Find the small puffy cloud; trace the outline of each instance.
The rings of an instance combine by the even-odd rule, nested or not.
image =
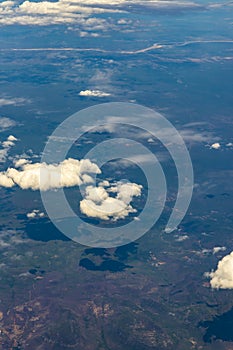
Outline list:
[[[217,143],[213,143],[210,147],[212,149],[216,149],[216,150],[220,148],[221,147],[220,143],[216,142]]]
[[[82,184],[93,183],[93,174],[100,174],[101,172],[97,165],[86,159],[78,160],[71,158],[69,158],[58,164],[34,163],[28,163],[21,159],[16,162],[21,165],[19,169],[13,168],[9,168],[4,172],[0,172],[0,186],[5,187],[12,187],[12,183],[23,189],[41,190],[44,191],[52,189],[67,187],[78,186]]]
[[[223,247],[217,246],[213,248],[213,254],[217,254],[218,253],[226,250],[226,247]]]
[[[9,135],[7,139],[1,143],[2,149],[0,149],[0,163],[4,163],[5,162],[9,151],[11,147],[13,147],[15,145],[14,141],[17,141],[17,138],[12,135]],[[5,179],[4,182],[6,183]],[[3,176],[2,178],[4,178]],[[9,187],[8,185],[7,187]]]
[[[109,96],[112,94],[108,93],[98,90],[82,90],[82,92],[81,90],[79,94],[80,96],[95,97],[100,97],[100,98]]]
[[[44,212],[40,212],[40,211],[36,209],[31,212],[27,213],[27,217],[30,218],[41,218],[45,216]]]
[[[210,284],[212,288],[221,289],[233,289],[233,252],[230,253],[230,254],[226,256],[221,260],[219,262],[216,271],[213,271],[209,273],[204,274],[210,278]]]
[[[93,201],[85,199],[80,202],[80,209],[82,213],[89,217],[98,218],[102,220],[110,220],[111,218],[114,220],[123,219],[131,213],[135,212],[135,208],[134,210],[130,205],[126,206],[124,202],[120,201],[115,198],[111,197],[109,197],[99,204]]]
[[[91,186],[86,187],[85,197],[80,203],[80,209],[82,213],[89,217],[98,218],[102,220],[111,220],[115,221],[119,219],[123,219],[131,213],[136,213],[137,211],[130,204],[134,197],[140,196],[141,192],[142,186],[134,183],[118,183],[108,189],[107,190],[100,186],[97,187]],[[111,196],[110,197],[110,193],[115,194],[115,197]]]
[[[79,31],[79,36],[82,37],[99,37],[100,35],[100,34],[93,32],[91,32]]]
[[[34,212],[27,213],[27,217],[30,218],[35,218],[36,216],[36,212],[32,211]]]
[[[132,23],[132,21],[131,20],[122,18],[123,19],[118,20],[117,23],[121,25],[127,25]]]
[[[188,235],[181,235],[183,236],[178,236],[176,240],[178,242],[182,242],[190,238],[189,237]]]
[[[14,164],[16,168],[20,167],[28,163],[30,163],[30,161],[28,159],[22,158],[21,159],[15,160]]]
[[[15,136],[11,135],[9,135],[7,139],[9,141],[13,141],[11,142],[16,141],[18,140]]]
[[[142,186],[135,183],[117,183],[117,184],[109,189],[109,192],[115,193],[117,194],[117,198],[127,204],[130,203],[133,197],[137,197],[141,195]]]

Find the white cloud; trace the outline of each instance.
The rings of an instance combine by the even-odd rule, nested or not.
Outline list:
[[[80,91],[79,95],[81,96],[85,96],[90,97],[88,96],[97,97],[106,97],[111,95],[112,94],[108,93],[98,90],[83,90],[81,91]]]
[[[218,253],[226,250],[226,247],[222,247],[218,246],[216,247],[214,247],[213,250],[213,254],[217,254]]]
[[[190,238],[189,237],[188,235],[183,235],[181,236],[176,236],[179,237],[175,240],[178,242],[182,242]]]
[[[100,120],[96,121],[96,125],[98,125],[98,128],[94,125],[86,127],[83,127],[83,130],[86,131],[91,128],[92,128],[99,132],[103,132],[116,133],[120,135],[124,133],[125,137],[127,137],[127,133],[130,137],[133,133],[134,138],[141,139],[146,139],[144,140],[151,144],[156,143],[156,140],[158,139],[150,137],[148,132],[144,131],[136,131],[130,128],[127,130],[120,125],[127,123],[131,124],[132,120],[126,116],[125,117],[111,116],[107,116],[104,120]],[[219,137],[217,137],[210,132],[206,131],[199,131],[189,128],[185,124],[184,128],[179,130],[180,134],[185,141],[189,143],[206,143],[215,142],[219,141]],[[168,138],[168,143],[166,144],[171,144],[175,145],[175,139],[172,139],[173,133],[170,128],[157,129],[155,136],[158,138]]]
[[[148,164],[153,164],[155,163],[157,158],[160,163],[165,161],[169,159],[168,158],[166,154],[161,152],[157,152],[156,154],[156,159],[155,156],[152,154],[140,154],[129,156],[126,157],[128,158],[122,158],[114,160],[115,161],[111,163],[111,167],[115,170],[123,169],[133,167],[136,165],[138,166],[142,166],[145,164],[150,165]]]
[[[85,197],[80,203],[80,209],[82,213],[89,217],[98,218],[104,220],[111,220],[115,221],[119,219],[123,219],[131,213],[135,213],[138,211],[133,208],[130,204],[133,198],[141,195],[142,186],[134,183],[118,183],[108,189],[107,190],[100,186],[99,187],[89,186],[86,189]],[[109,193],[114,193],[115,197],[109,195]]]
[[[99,186],[104,187],[109,187],[110,185],[109,181],[105,180],[104,180],[100,182],[99,181]]]
[[[7,25],[17,24],[26,25],[35,25],[68,24],[76,23],[79,21],[84,21],[86,17],[90,16],[95,13],[96,14],[116,12],[123,12],[115,8],[111,8],[107,6],[104,7],[98,6],[102,4],[97,1],[95,8],[95,3],[90,3],[89,1],[83,0],[78,2],[74,0],[74,1],[59,0],[54,2],[50,1],[41,1],[39,2],[25,1],[20,4],[13,2],[7,2],[0,3],[0,24]]]
[[[40,212],[39,210],[35,209],[31,212],[27,213],[27,217],[30,218],[41,218],[45,216],[44,212]]]
[[[88,186],[86,189],[85,199],[88,200],[92,201],[98,204],[102,203],[105,199],[106,200],[109,196],[107,192],[104,188],[99,186],[99,187]]]
[[[13,180],[3,173],[0,173],[0,186],[7,188],[11,188],[12,187],[15,185],[13,181]],[[1,153],[0,156],[1,158]]]
[[[3,131],[7,129],[16,125],[16,122],[13,120],[7,117],[0,117],[0,131]]]
[[[16,168],[20,167],[28,163],[29,163],[31,162],[27,159],[21,158],[22,159],[15,160],[14,164]]]
[[[14,105],[19,106],[17,105],[21,105],[28,102],[28,100],[24,98],[15,98],[7,97],[5,98],[0,98],[0,106]],[[1,3],[0,5],[0,25],[1,23]]]
[[[97,33],[89,32],[82,31],[79,31],[79,36],[82,37],[89,37],[87,36],[92,37],[97,37],[101,36]]]
[[[11,249],[15,246],[19,244],[24,244],[30,241],[21,235],[24,233],[19,231],[13,230],[7,230],[5,231],[1,231],[0,236],[0,248],[10,247]]]
[[[213,271],[209,273],[204,274],[211,279],[210,284],[212,288],[221,289],[233,289],[233,252],[230,253],[230,254],[226,256],[221,260],[219,262],[216,271]]]
[[[0,163],[4,163],[5,162],[9,151],[11,147],[15,145],[16,144],[12,141],[17,141],[17,138],[12,135],[9,135],[7,139],[1,143],[2,149],[0,149]],[[2,177],[1,177],[3,182],[6,183],[10,183],[8,182],[7,182],[4,176]],[[8,187],[12,187],[10,186],[5,186]],[[1,176],[1,172],[0,174]]]
[[[183,129],[185,130],[180,130],[180,133],[184,140],[190,142],[208,142],[212,140],[213,140],[213,136],[211,133],[207,132],[200,132],[190,129]],[[215,137],[214,139],[216,139]]]
[[[213,143],[210,147],[212,149],[219,149],[221,147],[220,143],[216,142],[217,143]]]
[[[7,140],[11,142],[16,141],[17,141],[17,138],[15,136],[11,135],[9,135]]]
[[[87,159],[80,160],[69,158],[58,164],[34,163],[32,164],[19,160],[17,165],[21,164],[19,169],[9,168],[4,172],[0,172],[0,186],[5,187],[12,187],[16,185],[23,189],[41,190],[44,191],[57,188],[77,186],[83,184],[92,183],[93,181],[92,174],[100,174],[101,172],[97,165],[91,162]]]
[[[141,195],[141,192],[142,186],[139,185],[135,183],[122,183],[120,182],[113,186],[109,189],[109,192],[115,193],[117,194],[117,198],[127,204],[129,204],[134,196],[136,196],[136,197]]]
[[[134,10],[133,9],[134,5],[148,6],[158,8],[179,8],[186,9],[199,7],[199,5],[193,2],[183,1],[149,0],[145,1],[137,0],[82,0],[78,1],[74,0],[60,0],[55,2],[49,1],[43,1],[37,2],[29,1],[25,1],[19,4],[13,1],[5,1],[0,4],[0,24],[7,25],[17,24],[26,25],[39,25],[62,24],[75,24],[94,14],[109,13],[122,13]]]

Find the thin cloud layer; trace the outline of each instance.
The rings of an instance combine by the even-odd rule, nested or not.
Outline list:
[[[12,187],[17,185],[22,189],[42,190],[43,191],[60,188],[78,186],[84,184],[93,183],[94,181],[92,176],[95,174],[100,174],[101,172],[97,165],[93,163],[88,159],[78,160],[71,158],[69,158],[58,164],[35,163],[31,164],[27,162],[25,164],[25,159],[17,161],[17,166],[20,169],[13,168],[9,168],[4,172],[0,172],[0,186],[5,187]]]
[[[0,131],[3,131],[16,125],[16,122],[13,120],[7,117],[0,117]]]
[[[26,25],[42,25],[61,24],[65,24],[76,23],[79,19],[81,21],[92,14],[119,12],[117,9],[113,9],[99,6],[96,7],[88,5],[94,5],[94,4],[84,0],[79,2],[73,1],[60,0],[55,2],[47,1],[36,2],[26,1],[20,4],[13,1],[5,1],[0,4],[0,24],[7,25],[17,24]],[[97,2],[96,5],[100,5]]]
[[[117,184],[107,189],[99,185],[98,187],[90,186],[87,187],[85,193],[85,197],[80,203],[80,209],[82,213],[89,217],[96,218],[103,220],[110,220],[116,221],[120,219],[124,219],[126,217],[131,213],[135,213],[138,211],[133,208],[130,204],[134,197],[137,197],[141,195],[142,186],[134,183],[117,183]],[[110,193],[116,195],[114,196],[110,196]]]
[[[28,102],[28,100],[24,98],[19,98],[3,97],[5,98],[0,98],[0,106],[16,105],[16,106],[24,104]],[[2,11],[1,7],[3,3],[0,3],[0,25],[1,23],[1,17]]]
[[[210,278],[210,284],[212,288],[219,289],[233,289],[233,252],[230,253],[230,254],[226,256],[221,260],[219,262],[216,270],[206,274],[206,276]]]

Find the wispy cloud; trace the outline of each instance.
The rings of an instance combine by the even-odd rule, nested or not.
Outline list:
[[[29,102],[27,99],[23,98],[18,98],[6,97],[2,97],[4,98],[0,98],[0,106],[14,105],[19,106],[17,105],[22,105]],[[1,11],[1,7],[0,8]],[[1,6],[1,3],[0,5]]]
[[[5,117],[0,117],[0,131],[3,131],[16,125],[17,123],[13,120],[11,118]]]

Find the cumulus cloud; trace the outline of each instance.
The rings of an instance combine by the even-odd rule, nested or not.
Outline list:
[[[67,187],[86,185],[84,199],[80,201],[80,209],[82,213],[89,217],[98,218],[104,220],[111,220],[115,221],[119,219],[123,219],[131,213],[135,213],[138,211],[131,206],[132,199],[141,195],[142,186],[135,183],[123,183],[119,182],[112,185],[106,180],[101,181],[97,187],[93,186],[94,180],[94,175],[102,173],[98,166],[87,159],[78,160],[71,158],[65,160],[59,164],[31,163],[27,160],[23,158],[15,161],[15,168],[9,168],[4,172],[0,172],[0,187],[10,188],[17,185],[22,189],[42,190],[43,191]],[[39,218],[45,215],[36,209],[26,214],[28,218]]]
[[[226,247],[223,247],[217,246],[213,248],[213,254],[217,254],[218,253],[226,250]]]
[[[15,136],[11,135],[9,135],[7,140],[11,142],[16,141],[17,141],[17,138]]]
[[[94,97],[100,97],[100,98],[109,96],[112,94],[108,93],[98,90],[83,90],[79,92],[80,97],[81,96]]]
[[[93,174],[100,174],[101,172],[97,165],[93,163],[88,159],[78,160],[71,158],[69,158],[58,164],[34,163],[29,163],[21,159],[17,161],[16,165],[19,166],[19,169],[13,168],[9,168],[4,172],[0,172],[0,186],[5,187],[12,187],[16,185],[23,189],[41,190],[44,191],[59,188],[77,186],[84,184],[93,183]]]
[[[206,273],[206,276],[210,278],[210,284],[212,288],[221,289],[233,289],[233,252],[230,253],[230,254],[226,256],[221,260],[219,262],[216,271],[213,271],[209,273]]]
[[[210,147],[210,148],[215,149],[219,149],[221,147],[220,143],[216,142],[217,143],[213,143]]]
[[[45,216],[44,212],[40,212],[39,210],[35,209],[31,212],[27,213],[27,217],[30,218],[41,218]]]
[[[135,183],[124,182],[119,182],[112,184],[107,180],[100,181],[98,187],[94,186],[96,174],[101,174],[100,168],[88,159],[83,159],[79,160],[71,158],[65,160],[59,163],[52,164],[48,164],[44,162],[38,162],[34,163],[29,159],[17,157],[13,162],[14,166],[8,168],[4,171],[0,171],[0,187],[11,188],[17,185],[22,189],[26,189],[46,191],[61,188],[85,185],[85,192],[83,200],[80,203],[80,209],[82,213],[89,217],[98,218],[104,220],[111,220],[115,221],[119,219],[123,219],[131,213],[136,213],[137,211],[131,204],[133,198],[141,196],[142,186]],[[7,139],[1,143],[2,147],[0,151],[0,161],[5,161],[9,150],[14,145],[17,139],[14,135],[9,135]],[[26,214],[28,218],[39,218],[45,215],[36,209]]]
[[[15,145],[15,141],[17,141],[17,138],[12,135],[9,135],[7,139],[1,143],[2,149],[0,149],[0,163],[4,163],[5,162],[9,151],[11,147]],[[7,183],[8,182],[4,180],[4,176],[2,178],[3,182]],[[1,173],[0,174],[1,177],[1,174],[3,175],[5,175]],[[6,187],[8,187],[7,185]]]
[[[104,220],[111,220],[116,221],[119,219],[123,219],[131,213],[135,213],[138,211],[133,208],[130,204],[134,197],[137,197],[141,195],[142,186],[134,183],[118,183],[113,186],[107,189],[99,185],[98,187],[88,186],[85,191],[85,197],[80,203],[80,209],[82,213],[89,217],[98,218]],[[110,194],[114,194],[116,196],[110,196]]]

